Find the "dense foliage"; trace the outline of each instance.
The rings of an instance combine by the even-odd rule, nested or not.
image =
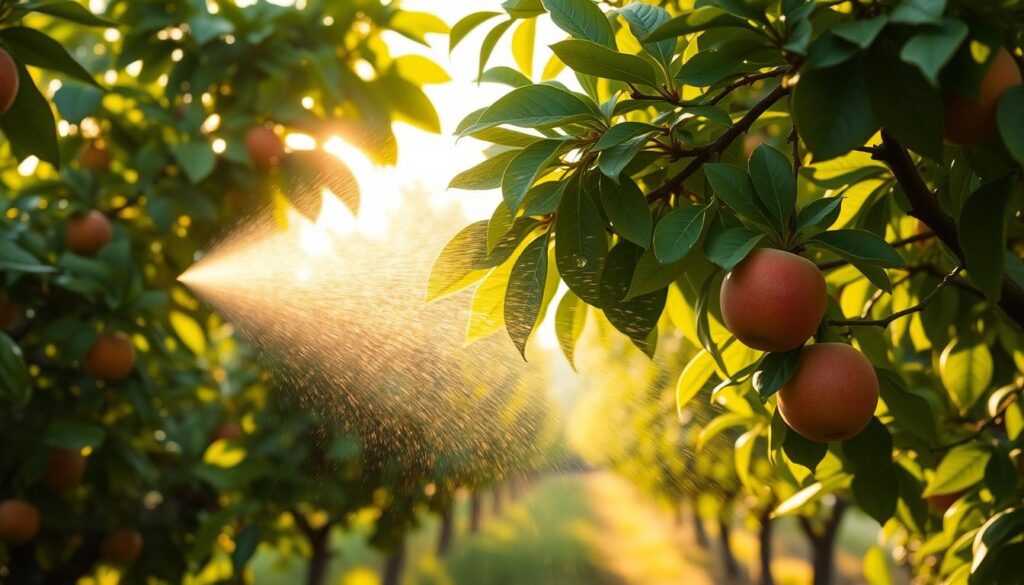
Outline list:
[[[850,500],[882,525],[887,542],[921,582],[1019,583],[1024,529],[1021,476],[1024,296],[1020,241],[1021,165],[1024,160],[1024,93],[1020,72],[1024,14],[1016,2],[741,0],[597,3],[590,0],[507,0],[503,12],[470,14],[451,29],[453,47],[478,26],[490,27],[480,51],[481,81],[510,84],[508,95],[464,118],[457,133],[493,143],[490,159],[452,179],[452,188],[501,190],[503,200],[490,220],[473,224],[456,236],[434,267],[434,295],[481,282],[473,306],[504,305],[504,326],[521,351],[554,295],[553,274],[570,289],[557,304],[555,327],[570,361],[586,320],[609,323],[649,355],[679,350],[662,342],[679,333],[697,349],[679,374],[675,405],[686,422],[697,401],[713,401],[716,413],[701,429],[702,442],[736,429],[734,472],[750,495],[782,515],[796,514],[820,523],[819,537],[835,531],[826,508]],[[768,343],[727,322],[719,290],[749,267],[763,248],[781,249],[810,259],[828,283],[824,316],[801,303],[743,318],[803,322],[810,313],[816,350]],[[857,407],[878,405],[849,432],[817,434],[806,428],[846,416],[846,391],[864,394]],[[536,20],[550,20],[565,33],[542,72],[534,71]],[[498,40],[509,30],[517,68],[485,66]],[[805,361],[831,353],[807,395]],[[567,66],[582,92],[553,79]],[[806,416],[780,415],[781,398]],[[830,342],[852,344],[856,352],[823,345]]]
[[[239,580],[260,542],[311,556],[310,583],[322,582],[332,528],[345,526],[357,512],[372,512],[374,545],[394,551],[427,508],[445,510],[459,487],[483,488],[541,463],[547,412],[540,383],[511,379],[477,409],[510,414],[480,439],[501,446],[517,436],[517,448],[452,452],[424,439],[424,425],[359,421],[357,404],[331,410],[295,407],[307,389],[264,371],[231,329],[176,281],[210,239],[254,209],[289,207],[287,197],[328,187],[353,208],[360,197],[339,161],[319,150],[290,150],[283,137],[298,131],[322,142],[339,134],[381,163],[395,163],[398,153],[390,123],[400,119],[437,132],[437,115],[419,87],[448,79],[441,68],[421,56],[392,57],[380,36],[387,30],[424,43],[424,35],[448,31],[438,18],[380,1],[306,1],[303,8],[184,0],[110,0],[101,16],[92,14],[76,1],[0,2],[0,58],[0,96],[13,101],[1,119],[0,172],[6,211],[0,221],[0,549],[0,582],[66,583],[116,567],[126,583]],[[458,396],[479,389],[467,383],[449,390]],[[384,431],[408,438],[403,444],[381,435]]]

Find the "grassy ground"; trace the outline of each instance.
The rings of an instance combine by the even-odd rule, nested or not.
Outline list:
[[[549,477],[535,485],[517,501],[507,504],[497,517],[488,509],[481,532],[468,535],[468,512],[464,505],[457,511],[456,540],[450,552],[440,559],[434,554],[438,524],[430,519],[409,540],[409,559],[403,585],[663,585],[683,583],[694,585],[725,583],[714,544],[709,551],[696,546],[689,526],[680,527],[624,481],[606,473]],[[330,567],[329,585],[378,585],[382,558],[365,544],[365,533],[358,529],[334,539],[335,556]],[[794,524],[780,523],[777,532],[773,571],[779,585],[803,585],[811,582],[806,547]],[[846,544],[836,557],[842,585],[860,582],[860,558],[870,544],[874,529],[853,515],[845,521]],[[303,582],[304,561],[268,550],[259,552],[253,567],[257,585],[291,585]],[[753,567],[758,548],[754,534],[735,529],[732,541],[736,555],[746,567]],[[716,543],[715,525],[708,525],[709,537]],[[751,578],[742,578],[738,583],[750,583]]]

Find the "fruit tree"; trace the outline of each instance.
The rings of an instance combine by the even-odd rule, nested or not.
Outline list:
[[[837,514],[849,500],[881,524],[898,562],[911,566],[921,582],[1017,583],[1024,528],[1022,501],[1024,268],[1020,219],[1024,149],[1024,88],[1021,84],[1023,12],[1014,1],[731,0],[640,2],[576,0],[506,0],[503,12],[473,13],[451,28],[452,47],[478,26],[489,28],[480,52],[481,81],[510,85],[507,95],[464,118],[457,133],[494,144],[490,159],[452,179],[454,189],[500,189],[503,199],[490,220],[464,229],[434,267],[438,277],[467,286],[484,279],[477,296],[504,288],[504,326],[521,351],[555,293],[547,278],[555,273],[568,290],[558,303],[554,327],[569,359],[586,320],[609,324],[651,357],[682,346],[664,342],[679,333],[695,347],[677,385],[677,407],[684,412],[693,401],[713,401],[716,409],[704,432],[737,429],[735,474],[747,479],[755,462],[771,461],[774,476],[797,487],[771,503],[774,515],[799,514],[818,523],[822,505]],[[543,68],[536,68],[535,31],[551,22],[562,32]],[[508,31],[516,67],[486,67],[496,42]],[[811,532],[821,539],[834,535],[835,522],[825,519]]]

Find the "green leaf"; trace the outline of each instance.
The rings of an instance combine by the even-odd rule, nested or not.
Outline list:
[[[98,447],[103,443],[106,436],[106,432],[103,427],[89,422],[62,419],[52,422],[47,428],[43,437],[44,443],[51,447],[78,450]]]
[[[529,243],[514,263],[509,279],[504,302],[505,325],[509,335],[524,358],[527,341],[538,321],[544,296],[548,265],[548,246],[549,236],[546,234]]]
[[[886,130],[907,147],[936,161],[941,160],[943,148],[944,104],[939,92],[932,86],[919,69],[898,58],[896,46],[891,42],[879,42],[870,51],[872,66],[867,69],[868,93],[875,116]]]
[[[487,225],[487,253],[491,254],[503,237],[512,228],[514,221],[512,214],[506,205],[502,201],[495,209]]]
[[[900,57],[903,61],[916,66],[922,73],[931,85],[935,87],[939,86],[938,76],[943,67],[952,59],[959,47],[968,36],[968,26],[960,20],[950,17],[942,18],[941,26],[932,28],[925,28],[918,32],[905,43],[900,53]]]
[[[645,249],[650,245],[653,229],[653,219],[644,194],[632,179],[625,177],[620,178],[619,184],[606,177],[602,176],[599,180],[599,193],[601,206],[607,216],[613,230],[617,234]]]
[[[449,54],[453,51],[456,46],[471,32],[485,22],[501,14],[498,12],[480,12],[472,13],[464,17],[452,26],[449,37]]]
[[[863,145],[879,128],[868,96],[860,58],[831,67],[804,72],[793,93],[793,115],[801,137],[811,152],[815,161],[827,160],[845,154],[854,148]]]
[[[504,10],[513,18],[531,18],[543,14],[545,10],[540,0],[505,0],[501,5]]]
[[[613,49],[616,47],[614,36],[614,32],[608,19],[593,0],[542,0],[543,5],[550,15],[554,23],[576,39],[589,40]]]
[[[843,23],[833,27],[829,30],[836,36],[864,49],[869,47],[888,22],[888,18],[884,15],[880,15],[866,20],[855,20]]]
[[[583,300],[594,306],[600,306],[600,277],[608,250],[603,221],[597,206],[587,191],[583,189],[583,180],[575,174],[564,190],[555,220],[556,228],[555,255],[557,268],[567,286]]]
[[[424,131],[437,134],[441,131],[439,117],[431,102],[422,89],[410,81],[394,75],[389,75],[378,78],[374,85],[382,90],[383,94],[387,96],[391,107],[393,119],[405,122]]]
[[[790,428],[787,432],[783,444],[783,450],[788,458],[795,463],[804,467],[814,472],[818,465],[825,456],[828,449],[828,443],[813,441],[804,437]]]
[[[1015,175],[1009,176],[984,184],[972,193],[964,203],[958,223],[958,236],[971,281],[991,299],[996,302],[1000,298],[1002,281],[1005,271],[1004,253],[1008,234],[1008,224],[1015,210],[1012,197]]]
[[[972,344],[968,339],[954,339],[943,351],[939,359],[939,369],[940,379],[961,411],[968,411],[988,390],[992,380],[994,364],[991,352],[985,344],[976,341]]]
[[[478,78],[482,79],[486,65],[497,43],[514,22],[514,20],[507,20],[499,23],[492,28],[485,37],[481,45],[478,69]]]
[[[172,152],[176,160],[192,184],[197,184],[210,175],[216,166],[216,157],[209,144],[202,142],[188,142],[173,146]]]
[[[781,231],[781,226],[771,220],[768,211],[761,202],[757,194],[751,177],[746,170],[735,165],[720,163],[710,163],[703,166],[706,177],[716,196],[740,216],[753,222],[766,227],[776,226],[777,231]]]
[[[626,121],[612,126],[605,132],[600,137],[591,149],[594,152],[600,152],[607,149],[621,144],[642,135],[647,136],[653,133],[663,131],[660,127],[641,122]]]
[[[895,514],[899,497],[899,480],[892,464],[883,466],[884,470],[873,474],[859,473],[854,475],[851,485],[854,497],[861,510],[883,525]]]
[[[68,53],[62,45],[48,35],[33,29],[25,27],[11,27],[0,30],[0,38],[14,54],[16,60],[24,64],[60,72],[96,87],[100,87],[93,77],[75,60]]]
[[[899,432],[907,432],[923,440],[927,443],[934,443],[936,439],[936,424],[932,409],[927,400],[920,396],[909,391],[896,373],[886,369],[876,369],[880,385],[880,396],[895,421],[894,428]]]
[[[426,12],[422,12],[402,10],[395,10],[391,12],[391,17],[387,24],[390,29],[404,36],[425,46],[429,46],[425,38],[425,34],[444,34],[449,33],[449,29],[445,22],[437,16]]]
[[[448,185],[449,189],[454,188],[468,190],[484,190],[495,189],[501,186],[502,180],[505,170],[513,160],[522,150],[512,150],[499,153],[487,159],[473,167],[456,175]]]
[[[790,379],[795,373],[799,364],[802,351],[802,347],[790,351],[775,353],[766,353],[754,375],[752,382],[755,389],[758,393],[762,403],[767,402],[768,398],[777,393]]]
[[[486,256],[488,221],[478,221],[464,228],[447,243],[434,263],[429,276],[426,302],[433,301],[470,285],[484,276],[482,270],[476,279],[469,279],[476,269],[475,265]]]
[[[1021,548],[1018,543],[1016,550],[1006,564],[1009,570],[1000,578],[996,578],[992,575],[988,575],[987,566],[993,564],[992,559],[1000,557],[996,553],[1012,547],[1002,547],[1006,542],[1016,539],[1021,533],[1024,526],[1024,508],[1010,508],[996,514],[985,522],[978,531],[972,544],[971,574],[973,579],[978,578],[971,583],[993,583],[998,582],[1012,583],[1019,575],[1019,552]]]
[[[99,108],[103,97],[103,91],[93,86],[68,81],[63,83],[60,88],[55,94],[53,100],[61,117],[69,123],[80,124],[84,118],[94,115]]]
[[[21,247],[13,241],[5,239],[0,239],[0,270],[14,272],[40,274],[56,272],[55,268],[43,263],[32,254]]]
[[[858,229],[842,229],[823,232],[814,236],[808,240],[808,244],[820,246],[850,260],[873,264],[884,267],[899,268],[904,266],[904,262],[897,252],[884,240],[872,232]]]
[[[938,24],[945,10],[946,0],[901,0],[890,14],[890,20],[894,23],[913,25],[928,24]]]
[[[576,344],[584,328],[587,314],[587,305],[578,298],[570,289],[563,296],[556,310],[555,319],[555,331],[560,347],[570,364],[575,371],[574,357]]]
[[[965,490],[982,481],[985,469],[991,456],[991,451],[977,443],[969,443],[955,447],[948,452],[939,464],[935,474],[926,486],[924,496],[941,495],[954,493]]]
[[[537,19],[525,19],[517,28],[512,37],[512,51],[517,67],[522,71],[522,75],[527,79],[531,78],[533,74],[534,52]]]
[[[517,212],[528,192],[535,182],[546,173],[548,168],[558,160],[559,153],[568,142],[564,139],[550,139],[536,142],[518,152],[505,168],[501,182],[502,193],[505,204],[513,214]]]
[[[639,260],[643,253],[643,249],[628,241],[622,240],[609,252],[601,277],[601,307],[610,323],[619,331],[626,335],[642,350],[649,354],[654,353],[648,345],[648,337],[652,334],[663,311],[667,296],[667,288],[626,300],[632,278]]]
[[[30,384],[28,372],[20,346],[4,332],[0,332],[0,397],[20,408],[25,406],[31,398],[32,388]]]
[[[73,0],[64,1],[44,1],[28,2],[18,5],[19,9],[47,14],[88,26],[105,27],[115,27],[120,26],[117,22],[95,15],[78,2]]]
[[[475,123],[463,129],[460,135],[465,136],[484,129],[504,124],[532,128],[545,128],[590,119],[596,120],[598,116],[594,106],[575,94],[548,84],[536,84],[513,90],[499,99],[482,113]]]
[[[0,119],[0,126],[11,145],[12,150],[19,161],[34,156],[57,167],[60,167],[60,153],[57,141],[56,124],[49,102],[42,96],[24,65],[18,64],[19,78],[19,91],[9,110]]]
[[[707,87],[718,83],[730,77],[759,69],[759,65],[737,57],[734,51],[728,51],[712,48],[700,52],[694,55],[681,66],[676,74],[675,79],[680,82],[693,87]]]
[[[633,138],[623,143],[609,148],[601,152],[598,163],[599,169],[603,175],[614,180],[618,180],[623,171],[633,160],[643,147],[647,139],[647,135],[641,135]]]
[[[673,59],[676,44],[673,38],[655,42],[646,41],[652,32],[671,19],[670,13],[663,8],[649,4],[637,2],[626,6],[616,12],[625,19],[632,33],[643,45],[645,50],[667,68]]]
[[[860,52],[859,47],[834,35],[829,31],[824,31],[809,47],[802,69],[805,73],[813,70],[829,68],[847,62]]]
[[[531,188],[523,202],[524,214],[528,216],[538,216],[550,214],[555,212],[561,199],[566,182],[560,181],[549,181],[538,184]]]
[[[872,475],[879,475],[883,473],[895,475],[895,471],[891,469],[893,442],[892,437],[887,427],[874,416],[863,431],[852,437],[842,442],[843,452],[847,459],[852,463],[857,474]]]
[[[706,350],[701,349],[692,357],[677,380],[676,389],[676,402],[677,414],[682,415],[682,411],[689,403],[704,387],[709,379],[715,372],[715,361]]]
[[[691,33],[726,26],[749,28],[745,21],[717,7],[711,6],[704,6],[684,12],[668,21],[651,32],[647,38],[648,43],[677,37]]]
[[[829,228],[839,218],[843,196],[834,196],[814,200],[800,211],[797,218],[797,230],[813,229],[824,230]]]
[[[694,205],[687,205],[668,214],[661,219],[655,228],[653,241],[655,252],[659,261],[664,264],[670,263],[682,258],[689,252],[699,239],[704,227],[706,215],[706,207]]]
[[[795,178],[792,167],[786,155],[771,145],[764,143],[756,148],[749,159],[748,166],[751,178],[757,195],[764,206],[775,220],[776,225],[786,226],[795,208],[797,191]]]
[[[765,236],[766,234],[745,228],[731,228],[710,235],[705,243],[705,253],[708,259],[726,271],[730,271],[748,255]]]
[[[657,73],[652,65],[641,57],[618,52],[591,41],[583,40],[567,40],[551,45],[551,49],[565,64],[577,72],[595,76],[654,87],[658,85]]]
[[[667,287],[679,277],[694,258],[694,256],[688,256],[669,264],[663,264],[658,261],[653,248],[649,247],[644,253],[639,260],[626,298],[631,298],[662,289]]]
[[[1019,85],[1008,90],[999,101],[997,112],[997,117],[1000,133],[1007,148],[1018,162],[1024,164],[1024,134],[1019,130],[1024,127],[1024,86]]]

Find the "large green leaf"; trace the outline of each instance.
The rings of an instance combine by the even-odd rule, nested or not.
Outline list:
[[[513,265],[505,295],[504,304],[505,325],[510,337],[524,358],[527,341],[538,321],[544,297],[548,266],[548,236],[544,235],[528,244]]]
[[[800,135],[811,152],[815,161],[827,160],[845,154],[854,148],[863,145],[880,127],[871,107],[860,59],[855,59],[830,67],[804,72],[793,93],[793,115]]]
[[[659,221],[655,228],[653,241],[655,252],[659,261],[664,264],[674,262],[684,257],[698,241],[703,230],[706,219],[706,207],[694,205],[687,205],[668,214]]]
[[[545,84],[536,84],[512,90],[485,110],[475,122],[461,131],[460,135],[465,136],[481,130],[504,124],[533,128],[544,128],[589,119],[598,119],[596,108],[577,95],[560,88]]]
[[[647,39],[653,31],[671,19],[671,15],[663,8],[640,2],[636,2],[620,9],[616,12],[625,19],[633,35],[642,42],[645,50],[667,68],[673,59],[676,42],[672,39],[667,39],[655,42],[648,42]]]
[[[551,49],[564,63],[576,72],[637,84],[654,87],[658,85],[657,73],[652,65],[641,57],[618,52],[591,41],[583,40],[567,40],[551,45]]]
[[[991,456],[990,450],[975,442],[962,445],[953,448],[943,458],[936,470],[935,474],[928,483],[924,493],[925,496],[951,494],[968,489],[983,479],[986,466]]]
[[[912,25],[929,24],[938,24],[945,10],[946,0],[901,0],[890,14],[890,20],[895,23]]]
[[[1024,164],[1024,132],[1020,132],[1024,125],[1024,85],[1020,85],[1007,91],[1000,100],[997,110],[997,117],[1000,134],[1007,148],[1018,162]]]
[[[988,391],[992,379],[994,365],[992,355],[987,346],[979,341],[971,342],[965,339],[952,340],[939,357],[939,373],[942,382],[959,408],[965,412]]]
[[[808,469],[813,472],[825,456],[828,450],[828,443],[813,441],[804,437],[790,428],[785,437],[782,448],[786,455],[791,461]]]
[[[195,184],[200,182],[212,173],[216,165],[216,157],[209,144],[202,142],[187,142],[175,146],[172,150],[174,157],[191,183]]]
[[[616,48],[614,32],[608,19],[593,0],[542,0],[543,5],[557,26],[577,39],[589,40],[612,49]]]
[[[904,262],[895,249],[884,240],[872,232],[858,229],[842,229],[823,232],[814,236],[808,240],[808,244],[820,246],[850,260],[865,263],[886,267],[897,268],[904,266]]]
[[[476,28],[488,20],[500,15],[502,13],[496,12],[487,11],[468,14],[451,27],[449,38],[449,53],[471,32]]]
[[[487,221],[478,221],[464,228],[447,243],[435,261],[430,273],[426,301],[431,301],[466,287],[485,275],[481,272],[472,280],[475,264],[487,256]]]
[[[756,148],[749,159],[748,168],[758,198],[774,219],[777,225],[788,225],[795,208],[797,192],[796,182],[792,167],[786,155],[765,142]]]
[[[964,204],[958,223],[958,236],[968,271],[972,282],[994,300],[999,300],[1005,268],[1004,256],[1008,230],[1008,225],[1014,211],[1012,192],[1016,180],[1012,174],[999,180],[984,184],[972,193]]]
[[[7,402],[21,407],[28,403],[31,393],[31,387],[28,372],[20,346],[5,333],[0,332],[0,396]]]
[[[650,33],[646,40],[652,42],[678,37],[687,34],[719,27],[729,26],[738,27],[748,27],[745,21],[717,7],[711,6],[704,6],[682,13],[663,24]]]
[[[19,91],[9,110],[0,119],[0,126],[8,140],[15,155],[20,161],[32,156],[59,167],[60,163],[60,152],[58,147],[55,121],[49,102],[44,98],[35,85],[34,81],[24,66],[19,64]]]
[[[872,47],[870,54],[872,66],[867,69],[868,93],[875,116],[886,130],[907,147],[934,160],[942,159],[943,141],[944,109],[942,98],[937,89],[932,86],[919,69],[898,58],[898,47],[891,41],[884,39]]]
[[[47,35],[37,30],[18,26],[0,30],[0,38],[13,53],[18,61],[29,65],[63,73],[97,87],[100,87],[93,77],[73,58],[68,54],[63,45]]]
[[[538,179],[544,175],[548,168],[558,160],[558,156],[562,149],[568,143],[563,139],[550,139],[536,142],[518,152],[505,168],[501,181],[503,199],[510,212],[516,213],[530,189]]]
[[[648,340],[656,326],[665,305],[667,294],[667,288],[632,298],[626,299],[632,278],[638,262],[643,253],[643,248],[622,239],[609,253],[601,277],[601,307],[609,321],[615,328],[630,338],[636,345],[649,354],[653,353],[653,348],[649,347]]]
[[[765,354],[752,380],[753,385],[763,403],[783,387],[795,373],[799,364],[802,347],[790,351]]]
[[[869,47],[888,22],[888,18],[884,15],[880,15],[869,19],[849,21],[830,28],[830,32],[838,37],[847,41],[857,46],[862,49]]]
[[[626,121],[614,125],[604,132],[591,149],[594,152],[599,152],[624,143],[630,140],[642,135],[646,136],[656,132],[661,132],[661,128],[647,123],[641,122]]]
[[[602,208],[607,216],[613,230],[622,237],[644,248],[650,247],[653,228],[653,219],[644,194],[632,179],[625,177],[621,177],[618,184],[603,175],[599,180],[599,195]]]
[[[593,306],[600,306],[600,277],[608,249],[607,238],[600,212],[592,197],[595,193],[585,191],[582,183],[594,184],[597,178],[584,181],[575,174],[563,193],[556,217],[555,257],[558,271],[568,287],[582,299]]]
[[[902,60],[918,67],[930,84],[937,87],[939,73],[946,64],[952,59],[961,43],[968,37],[968,27],[963,21],[946,16],[939,27],[925,28],[917,33],[906,42],[900,52],[900,56]]]
[[[768,227],[775,226],[777,230],[781,232],[782,226],[773,220],[758,196],[750,175],[745,169],[734,165],[722,163],[710,163],[703,166],[706,177],[716,196],[740,216],[760,225]]]
[[[920,396],[911,392],[895,372],[883,369],[877,369],[881,398],[895,422],[893,426],[896,432],[903,432],[911,434],[928,443],[934,443],[936,436],[936,425],[933,412],[927,400]]]
[[[705,254],[708,259],[726,271],[730,271],[748,255],[767,234],[746,228],[736,227],[710,234],[705,243]]]
[[[469,190],[484,190],[495,189],[501,186],[503,174],[511,161],[521,150],[513,150],[499,153],[487,159],[471,168],[456,175],[449,184],[447,188],[453,188]]]
[[[60,419],[54,421],[48,426],[44,436],[44,442],[51,447],[79,450],[86,448],[95,448],[101,445],[107,436],[104,428],[96,424],[84,421]]]
[[[571,366],[575,369],[574,357],[576,344],[584,328],[587,314],[587,305],[578,298],[570,289],[563,296],[556,310],[555,319],[555,330],[559,345]]]

